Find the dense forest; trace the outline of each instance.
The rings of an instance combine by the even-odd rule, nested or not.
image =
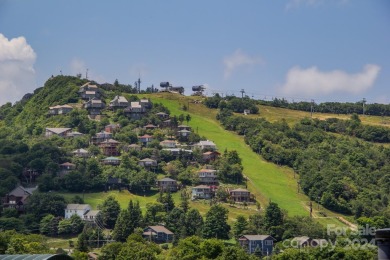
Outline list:
[[[303,102],[289,102],[285,99],[274,98],[272,101],[259,100],[257,104],[264,105],[285,108],[294,110],[307,111],[311,111],[321,113],[346,114],[362,114],[380,116],[390,116],[390,104],[367,103],[364,101],[353,103],[330,102],[316,103],[301,101]]]

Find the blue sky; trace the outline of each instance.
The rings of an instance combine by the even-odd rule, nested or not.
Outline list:
[[[116,78],[122,83],[133,84],[140,73],[143,89],[151,85],[158,86],[161,81],[168,81],[177,86],[184,86],[188,96],[193,85],[205,84],[209,95],[215,92],[240,96],[239,90],[244,89],[247,95],[269,100],[275,97],[297,101],[313,99],[317,102],[332,101],[358,101],[365,97],[369,103],[390,103],[390,0],[367,1],[363,0],[294,0],[276,1],[256,0],[238,1],[220,0],[206,1],[202,0],[192,1],[175,0],[155,1],[38,0],[32,1],[0,0],[0,104],[20,99],[23,95],[42,85],[50,76],[62,73],[68,75],[89,72],[89,77],[100,83],[108,82],[113,83]]]

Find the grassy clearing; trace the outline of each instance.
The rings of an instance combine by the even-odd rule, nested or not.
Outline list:
[[[189,124],[199,135],[204,136],[213,141],[217,144],[220,151],[227,150],[237,150],[240,155],[244,169],[244,174],[249,177],[248,188],[256,197],[261,204],[263,208],[267,205],[270,199],[279,204],[279,206],[287,211],[290,216],[298,215],[309,216],[309,211],[306,205],[309,200],[307,196],[297,192],[297,181],[292,170],[286,167],[280,167],[266,161],[260,156],[252,151],[245,143],[242,137],[223,129],[215,119],[218,110],[207,109],[204,105],[191,103],[191,101],[197,97],[186,97],[164,93],[160,93],[149,96],[153,102],[158,102],[163,104],[170,109],[171,113],[176,114],[190,114],[192,118]],[[345,225],[333,218],[340,215],[327,210],[322,210],[327,214],[328,218],[321,219],[320,223],[325,224],[332,224]],[[273,121],[286,117],[289,123],[293,123],[306,116],[304,112],[300,115],[294,117],[279,110],[279,118],[273,116]],[[189,105],[189,110],[184,112],[181,108],[184,105]],[[267,117],[267,120],[270,120],[270,116]]]
[[[284,118],[288,124],[292,125],[306,117],[311,117],[310,112],[300,111],[274,107],[266,106],[259,106],[260,110],[260,115],[247,115],[250,117],[256,118],[260,116],[264,118],[268,121],[273,122],[278,121]],[[380,126],[390,127],[390,117],[386,117],[363,115],[365,116],[359,115],[359,117],[364,125],[365,124]],[[318,119],[323,120],[330,118],[337,118],[345,120],[350,119],[351,115],[339,114],[317,113],[313,113],[313,117]]]

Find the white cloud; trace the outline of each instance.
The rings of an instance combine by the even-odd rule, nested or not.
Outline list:
[[[346,72],[339,70],[335,70],[327,72],[320,71],[317,67],[311,67],[306,69],[302,69],[299,67],[294,67],[289,70],[286,77],[286,81],[282,88],[282,93],[290,95],[295,94],[312,96],[315,95],[326,95],[336,93],[361,94],[372,87],[380,71],[380,66],[373,64],[366,64],[361,72],[354,74],[349,74]]]
[[[26,41],[25,37],[18,37],[10,40],[0,33],[0,105],[9,102],[14,102],[21,99],[25,93],[30,92],[36,88],[34,64],[37,56],[33,49]]]
[[[236,69],[243,66],[253,66],[257,64],[263,63],[262,59],[260,57],[256,57],[250,56],[245,53],[240,49],[237,49],[235,52],[228,56],[224,58],[224,77],[225,79],[229,78]]]

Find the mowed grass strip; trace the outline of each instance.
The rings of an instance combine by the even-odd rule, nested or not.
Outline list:
[[[165,94],[162,96],[154,95],[150,96],[152,102],[156,102],[161,103],[170,109],[171,113],[176,115],[189,113],[192,119],[189,124],[200,136],[205,136],[217,144],[219,151],[223,152],[225,149],[237,151],[242,159],[242,163],[244,167],[244,174],[250,178],[251,182],[248,187],[255,195],[264,208],[270,199],[279,204],[280,207],[288,211],[289,215],[308,215],[307,211],[301,204],[302,198],[297,192],[297,181],[289,176],[292,173],[290,169],[279,167],[262,159],[261,157],[252,151],[250,147],[246,145],[242,137],[223,129],[221,125],[215,119],[218,110],[212,110],[207,108],[201,104],[190,103],[188,112],[181,109],[182,105],[188,105],[188,98]]]

